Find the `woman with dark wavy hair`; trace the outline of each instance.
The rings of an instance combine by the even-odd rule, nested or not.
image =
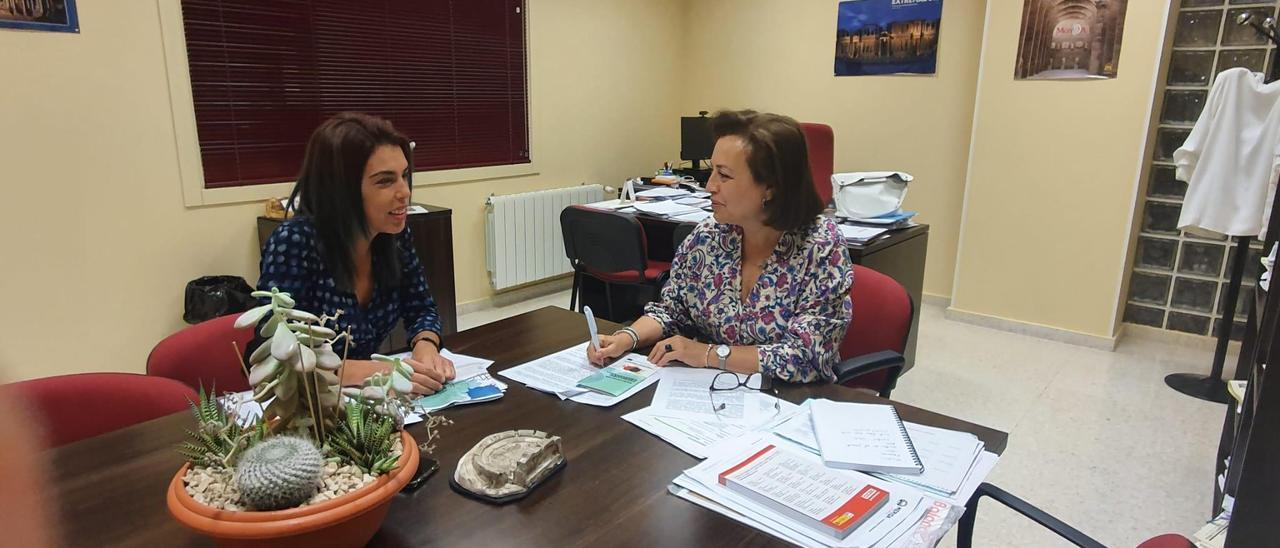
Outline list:
[[[718,112],[710,121],[717,139],[711,159],[712,173],[707,185],[715,215],[699,224],[678,249],[671,268],[671,276],[658,301],[646,305],[645,314],[630,327],[600,338],[600,352],[588,347],[588,358],[597,365],[631,350],[653,344],[650,361],[662,365],[678,362],[695,367],[710,367],[746,374],[759,372],[773,378],[795,382],[829,381],[835,378],[832,369],[839,360],[838,347],[851,320],[852,306],[849,291],[853,282],[852,267],[835,224],[821,215],[823,207],[811,180],[804,134],[794,118],[747,110]]]
[[[410,198],[409,141],[384,119],[357,113],[341,113],[322,123],[313,133],[307,145],[305,159],[289,202],[297,201],[297,214],[274,231],[263,250],[258,288],[266,291],[274,287],[291,294],[298,309],[331,316],[341,310],[337,323],[342,332],[350,328],[352,341],[343,343],[348,356],[341,381],[345,385],[358,384],[372,374],[389,369],[387,365],[368,359],[402,318],[411,346],[414,392],[432,394],[455,375],[453,364],[439,353],[442,344],[440,320],[406,224]]]

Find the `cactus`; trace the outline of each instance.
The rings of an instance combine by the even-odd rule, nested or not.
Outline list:
[[[256,510],[273,510],[296,507],[308,501],[317,491],[325,461],[321,453],[312,442],[304,438],[292,436],[275,436],[255,445],[241,456],[237,465],[235,478],[243,503]]]

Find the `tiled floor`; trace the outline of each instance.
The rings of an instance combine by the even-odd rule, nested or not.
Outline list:
[[[1213,480],[1213,461],[1225,407],[1185,397],[1165,387],[1162,377],[1173,372],[1208,372],[1212,353],[1127,338],[1116,352],[1099,351],[945,320],[940,307],[926,306],[922,310],[917,365],[901,379],[893,399],[1009,432],[1009,446],[989,481],[1059,517],[1110,547],[1134,546],[1149,537],[1166,532],[1192,533],[1209,517]],[[997,505],[984,503],[976,524],[975,546],[1069,546],[1032,523]],[[568,307],[567,291],[505,307],[480,311],[459,317],[460,330],[548,305]],[[954,533],[941,545],[954,546]]]

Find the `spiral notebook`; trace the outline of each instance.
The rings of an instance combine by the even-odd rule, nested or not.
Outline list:
[[[862,471],[912,475],[924,473],[924,468],[903,422],[892,405],[835,402],[828,400],[813,400],[811,404],[812,421],[822,459],[827,466]]]

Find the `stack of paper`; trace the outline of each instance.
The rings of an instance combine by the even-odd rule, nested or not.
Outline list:
[[[655,187],[635,193],[637,197],[661,198],[672,197],[685,197],[690,196],[690,192],[684,189],[668,187]]]
[[[837,227],[841,235],[847,243],[864,243],[871,240],[888,231],[888,228],[858,226],[841,224]]]
[[[621,417],[696,458],[705,458],[707,448],[720,441],[739,437],[751,431],[765,431],[797,410],[796,405],[757,391],[744,388],[718,393],[714,402],[726,404],[723,410],[714,410],[709,388],[718,370],[696,369],[674,367],[665,369],[650,406]]]
[[[873,473],[872,475],[897,483],[918,487],[953,504],[963,505],[990,472],[998,460],[998,455],[984,450],[984,443],[972,434],[905,422],[905,426],[924,467],[924,472],[919,475]],[[775,428],[773,432],[798,444],[816,455],[821,454],[811,418],[812,399],[801,405],[799,410]]]
[[[635,203],[633,207],[638,211],[661,216],[675,216],[688,214],[696,212],[703,212],[700,208],[686,205],[682,205],[674,201],[668,200],[664,201],[640,202]]]
[[[619,395],[614,396],[579,386],[581,382],[597,374],[600,370],[588,362],[586,355],[587,342],[580,344],[524,364],[501,371],[499,375],[524,384],[533,389],[554,394],[561,398],[596,406],[609,407],[622,401],[657,381],[663,376],[663,370],[657,369]],[[620,367],[630,364],[638,368],[656,368],[643,356],[632,353],[618,358],[614,365]]]
[[[678,204],[701,208],[703,208],[711,206],[711,200],[706,198],[687,197],[675,200]]]
[[[696,211],[684,214],[671,216],[670,219],[675,221],[684,222],[699,223],[707,218],[712,216],[713,213],[701,210]]]
[[[764,433],[755,433],[716,444],[709,448],[708,459],[685,471],[673,481],[670,491],[677,496],[788,541],[803,546],[880,547],[909,545],[932,546],[946,529],[941,525],[958,519],[959,512],[946,502],[935,500],[908,486],[894,484],[857,472],[825,468],[818,457],[775,435]],[[788,459],[807,462],[809,466],[824,470],[825,475],[837,476],[851,485],[869,486],[888,495],[884,504],[860,519],[861,523],[843,539],[833,537],[812,526],[794,512],[785,512],[728,486],[728,478],[742,463],[773,451],[783,452]],[[780,472],[769,479],[775,483],[802,482],[804,478]],[[802,501],[797,499],[796,504],[822,504],[815,500]],[[794,488],[801,489],[806,487],[798,484]]]

